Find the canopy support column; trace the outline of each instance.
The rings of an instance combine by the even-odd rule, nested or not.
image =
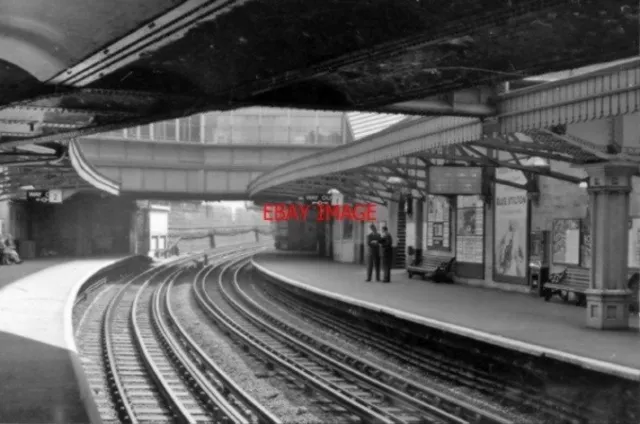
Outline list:
[[[609,162],[584,166],[589,176],[589,191],[591,215],[592,254],[592,263],[590,279],[590,288],[587,292],[587,317],[586,322],[588,327],[605,330],[622,329],[628,328],[630,292],[627,287],[628,267],[629,198],[632,187],[631,177],[638,172],[638,166],[633,164]]]

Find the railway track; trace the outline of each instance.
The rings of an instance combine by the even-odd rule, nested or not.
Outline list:
[[[252,424],[237,409],[226,401],[224,396],[208,383],[208,379],[187,356],[176,340],[175,334],[168,327],[161,307],[167,286],[187,269],[187,265],[203,256],[198,254],[156,266],[118,285],[106,284],[85,312],[78,329],[83,333],[83,361],[103,422],[148,423],[205,423]],[[254,252],[255,248],[233,246],[214,253],[213,258],[245,251]]]
[[[309,393],[331,400],[336,405],[335,412],[343,422],[354,416],[367,423],[495,423],[505,424],[511,421],[425,387],[420,387],[396,375],[389,379],[390,373],[370,364],[360,369],[355,367],[351,357],[345,352],[335,356],[336,349],[328,349],[322,342],[300,332],[292,336],[291,326],[277,321],[246,295],[238,283],[238,274],[248,263],[245,258],[236,258],[220,268],[212,267],[199,279],[194,282],[194,292],[200,305],[210,318],[245,347],[262,357],[270,367],[278,367],[299,380]],[[217,270],[217,280],[207,285],[207,278]]]
[[[349,319],[347,314],[340,314],[301,296],[279,287],[268,281],[266,285],[261,285],[261,292],[273,302],[302,316],[319,326],[334,331],[356,342],[371,346],[402,363],[410,364],[426,374],[435,376],[462,386],[471,388],[527,412],[542,413],[546,418],[554,422],[577,423],[589,422],[588,415],[598,411],[585,412],[582,407],[578,412],[574,405],[568,403],[564,400],[544,394],[532,387],[513,381],[503,381],[488,373],[474,369],[458,360],[448,358],[424,348],[408,350],[391,337],[369,329]]]

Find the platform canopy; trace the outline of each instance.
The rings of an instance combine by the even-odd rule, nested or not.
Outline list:
[[[586,183],[579,172],[569,172],[566,165],[578,167],[589,164],[613,161],[640,165],[640,150],[637,140],[637,122],[640,105],[640,60],[636,59],[582,69],[547,78],[546,83],[501,94],[498,98],[503,107],[499,116],[491,118],[448,116],[405,119],[358,140],[330,150],[291,161],[256,178],[249,186],[249,195],[255,198],[285,196],[294,199],[335,189],[354,199],[384,203],[404,195],[423,196],[434,191],[430,187],[431,169],[438,166],[477,168],[482,175],[469,171],[469,175],[476,175],[486,183],[498,182],[535,192],[538,174],[579,184]],[[527,178],[526,186],[496,179],[494,170],[501,167],[521,170]],[[447,194],[481,194],[480,188],[474,193],[457,192]],[[564,167],[552,165],[564,162]]]
[[[579,184],[584,180],[572,174],[555,171],[550,161],[563,162],[573,165],[580,165],[605,161],[614,157],[585,141],[563,133],[564,128],[560,127],[556,131],[540,130],[484,137],[476,141],[429,149],[407,154],[392,154],[381,160],[363,153],[351,154],[357,150],[357,144],[336,148],[330,153],[345,160],[329,165],[324,162],[327,155],[313,155],[289,163],[259,177],[249,185],[249,194],[258,198],[281,198],[285,195],[294,200],[335,189],[351,199],[385,204],[392,200],[398,200],[402,194],[424,197],[429,193],[429,167],[483,168],[492,169],[503,167],[521,170],[529,177],[541,175]],[[488,175],[488,182],[497,182],[533,191],[538,189],[533,186],[521,186],[505,181],[496,180],[494,176]],[[360,142],[365,143],[384,138],[389,133],[374,135]],[[634,157],[636,161],[640,164],[640,158]],[[412,125],[421,125],[419,120]]]
[[[512,0],[378,0],[363,2],[296,0],[262,1],[166,0],[3,0],[0,9],[0,148],[7,153],[20,144],[41,143],[132,126],[208,110],[222,110],[252,105],[427,115],[488,116],[497,113],[492,100],[497,83],[588,64],[627,57],[638,53],[638,3],[625,0]]]

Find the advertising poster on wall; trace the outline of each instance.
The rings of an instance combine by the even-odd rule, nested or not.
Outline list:
[[[421,246],[423,253],[426,252],[427,247],[429,244],[428,235],[429,237],[428,224],[428,199],[425,203],[423,211],[423,215],[422,236],[422,246]]]
[[[429,195],[427,203],[428,207],[427,226],[427,249],[446,250],[450,250],[450,219],[451,215],[449,198],[440,196],[433,196]]]
[[[527,194],[525,190],[496,183],[495,188],[494,255],[494,271],[497,277],[508,277],[505,281],[526,283],[528,264],[528,233],[529,213]],[[498,168],[496,174],[497,179],[522,184],[526,184],[526,178],[521,171],[504,168]]]
[[[480,196],[458,196],[457,201],[457,220],[456,243],[456,258],[457,262],[465,263],[484,264],[484,245],[483,229],[484,223],[484,203]]]
[[[628,245],[628,268],[640,268],[640,218],[632,218],[630,221],[630,225]]]

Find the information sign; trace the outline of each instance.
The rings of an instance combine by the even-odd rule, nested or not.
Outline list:
[[[43,203],[62,203],[62,190],[56,189],[51,190],[30,190],[26,192],[26,196],[27,200],[32,201]]]
[[[440,166],[433,166],[429,168],[429,193],[436,195],[478,195],[483,193],[483,175],[482,168],[478,167],[462,167]]]

